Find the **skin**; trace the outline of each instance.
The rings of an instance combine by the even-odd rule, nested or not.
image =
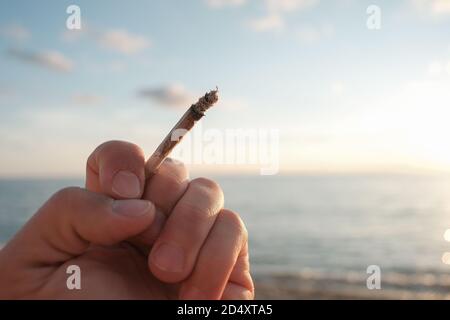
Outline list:
[[[86,188],[71,187],[59,191],[49,199],[0,252],[0,299],[254,299],[254,289],[250,273],[246,229],[238,214],[223,208],[224,198],[219,185],[213,181],[203,178],[190,181],[185,166],[180,162],[168,159],[163,164],[157,174],[146,181],[144,171],[145,158],[141,149],[134,144],[118,141],[112,141],[100,145],[87,160]],[[78,265],[81,270],[81,290],[68,290],[66,284],[69,275],[66,271],[69,265]]]

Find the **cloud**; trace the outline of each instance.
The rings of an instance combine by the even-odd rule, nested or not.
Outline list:
[[[61,35],[61,39],[65,42],[69,43],[73,43],[84,38],[94,41],[101,47],[110,50],[129,55],[137,53],[151,46],[151,41],[145,36],[134,34],[124,29],[116,29],[104,30],[96,28],[85,22],[82,29],[78,30],[64,30]]]
[[[304,9],[315,6],[320,0],[265,0],[264,4],[269,14],[272,13],[291,12]],[[205,0],[208,6],[215,8],[219,8],[227,6],[232,6],[236,7],[244,5],[249,2],[246,0]]]
[[[416,10],[421,13],[425,13],[434,17],[437,17],[450,16],[450,1],[448,0],[410,0],[411,3]]]
[[[124,54],[134,54],[150,46],[151,43],[146,37],[132,34],[125,30],[110,30],[102,33],[98,33],[96,37],[99,44],[104,47]]]
[[[65,57],[62,53],[55,51],[36,52],[28,51],[17,49],[9,49],[7,52],[9,56],[10,56],[20,61],[25,62],[61,72],[70,72],[73,68],[73,62],[69,58]]]
[[[302,10],[312,7],[318,4],[319,0],[266,0],[266,5],[269,12],[291,12],[295,11]]]
[[[207,5],[213,8],[220,8],[228,6],[231,6],[236,7],[241,6],[247,3],[247,0],[206,0]]]
[[[261,17],[248,20],[246,24],[249,28],[256,32],[279,31],[285,28],[286,24],[285,19],[285,15],[292,12],[305,10],[316,6],[319,2],[319,0],[265,0],[260,2],[262,2],[266,12],[266,14]],[[210,7],[217,8],[228,6],[241,6],[247,3],[247,0],[205,0]]]
[[[278,30],[282,30],[284,28],[285,24],[283,19],[280,15],[276,14],[271,14],[264,17],[250,20],[248,23],[249,27],[253,30],[259,32]]]
[[[250,20],[248,24],[252,30],[259,32],[266,31],[281,30],[285,28],[286,24],[285,19],[285,15],[293,12],[305,10],[311,8],[315,6],[319,3],[319,0],[265,0],[264,5],[267,13],[265,17]]]
[[[10,24],[12,25],[5,26],[1,28],[0,29],[0,35],[18,41],[22,41],[27,39],[32,35],[30,34],[29,30],[22,26],[14,24]]]
[[[138,96],[145,99],[149,99],[164,107],[175,107],[186,108],[198,101],[199,97],[203,95],[187,91],[181,84],[172,84],[163,86],[150,88],[145,88],[139,91],[138,92]],[[219,103],[220,107],[230,111],[247,109],[250,105],[246,100],[220,96]]]
[[[163,106],[172,107],[186,107],[193,103],[195,99],[193,94],[187,91],[182,85],[173,84],[172,85],[150,88],[143,89],[138,92],[138,96],[145,98],[149,98],[154,101]]]

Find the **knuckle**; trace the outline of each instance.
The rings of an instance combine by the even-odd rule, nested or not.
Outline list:
[[[191,182],[192,185],[203,189],[209,190],[215,194],[217,194],[223,197],[223,193],[222,189],[219,184],[212,180],[207,178],[200,177],[193,180]]]
[[[56,192],[51,198],[59,207],[69,207],[76,203],[79,196],[82,191],[81,188],[77,187],[66,187]]]
[[[180,212],[182,212],[183,222],[184,223],[186,223],[189,227],[193,226],[197,226],[202,223],[209,218],[213,216],[213,214],[209,208],[207,207],[202,207],[194,204],[184,203],[180,205]]]
[[[167,157],[164,161],[163,165],[169,165],[173,167],[176,166],[180,171],[184,171],[187,172],[187,167],[184,162],[181,161],[173,158]]]
[[[248,237],[248,232],[246,227],[244,223],[239,214],[231,210],[225,209],[223,209],[220,214],[222,219],[226,221],[226,223],[230,225],[230,229],[231,228],[238,234],[242,236],[245,241],[247,241]]]
[[[67,187],[60,190],[53,194],[47,202],[42,206],[38,212],[40,215],[53,217],[53,219],[65,219],[67,215],[62,213],[68,212],[70,213],[76,210],[80,205],[79,201],[80,197],[80,193],[82,192],[81,188],[77,187]]]
[[[111,203],[112,199],[109,198],[100,194],[88,193],[83,189],[79,187],[67,187],[58,191],[51,197],[49,201],[49,205],[53,208],[59,211],[79,211],[80,215],[85,213],[78,209],[88,207],[94,210],[109,210]]]
[[[171,180],[175,183],[180,184],[182,184],[187,178],[189,176],[187,167],[183,162],[169,158],[166,158],[159,170],[158,173]]]

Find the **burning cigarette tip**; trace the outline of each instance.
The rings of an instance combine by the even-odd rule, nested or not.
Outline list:
[[[204,115],[205,112],[215,104],[218,100],[218,87],[216,87],[216,89],[209,92],[199,99],[197,103],[193,105],[192,106],[193,109],[200,114]]]

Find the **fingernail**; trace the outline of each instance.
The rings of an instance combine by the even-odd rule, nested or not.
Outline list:
[[[180,298],[183,300],[206,300],[207,298],[205,294],[197,288],[192,286],[183,290],[183,291]]]
[[[158,247],[154,253],[153,257],[153,261],[157,267],[163,271],[174,273],[178,273],[183,271],[184,263],[184,254],[183,249],[178,246],[170,244],[164,243]]]
[[[136,200],[117,200],[113,202],[112,208],[114,212],[120,215],[130,216],[135,217],[143,215],[150,211],[153,205],[151,202],[143,200]]]
[[[113,177],[112,189],[116,194],[122,197],[127,198],[134,198],[140,196],[141,192],[141,188],[139,179],[134,173],[127,171],[120,171]]]

